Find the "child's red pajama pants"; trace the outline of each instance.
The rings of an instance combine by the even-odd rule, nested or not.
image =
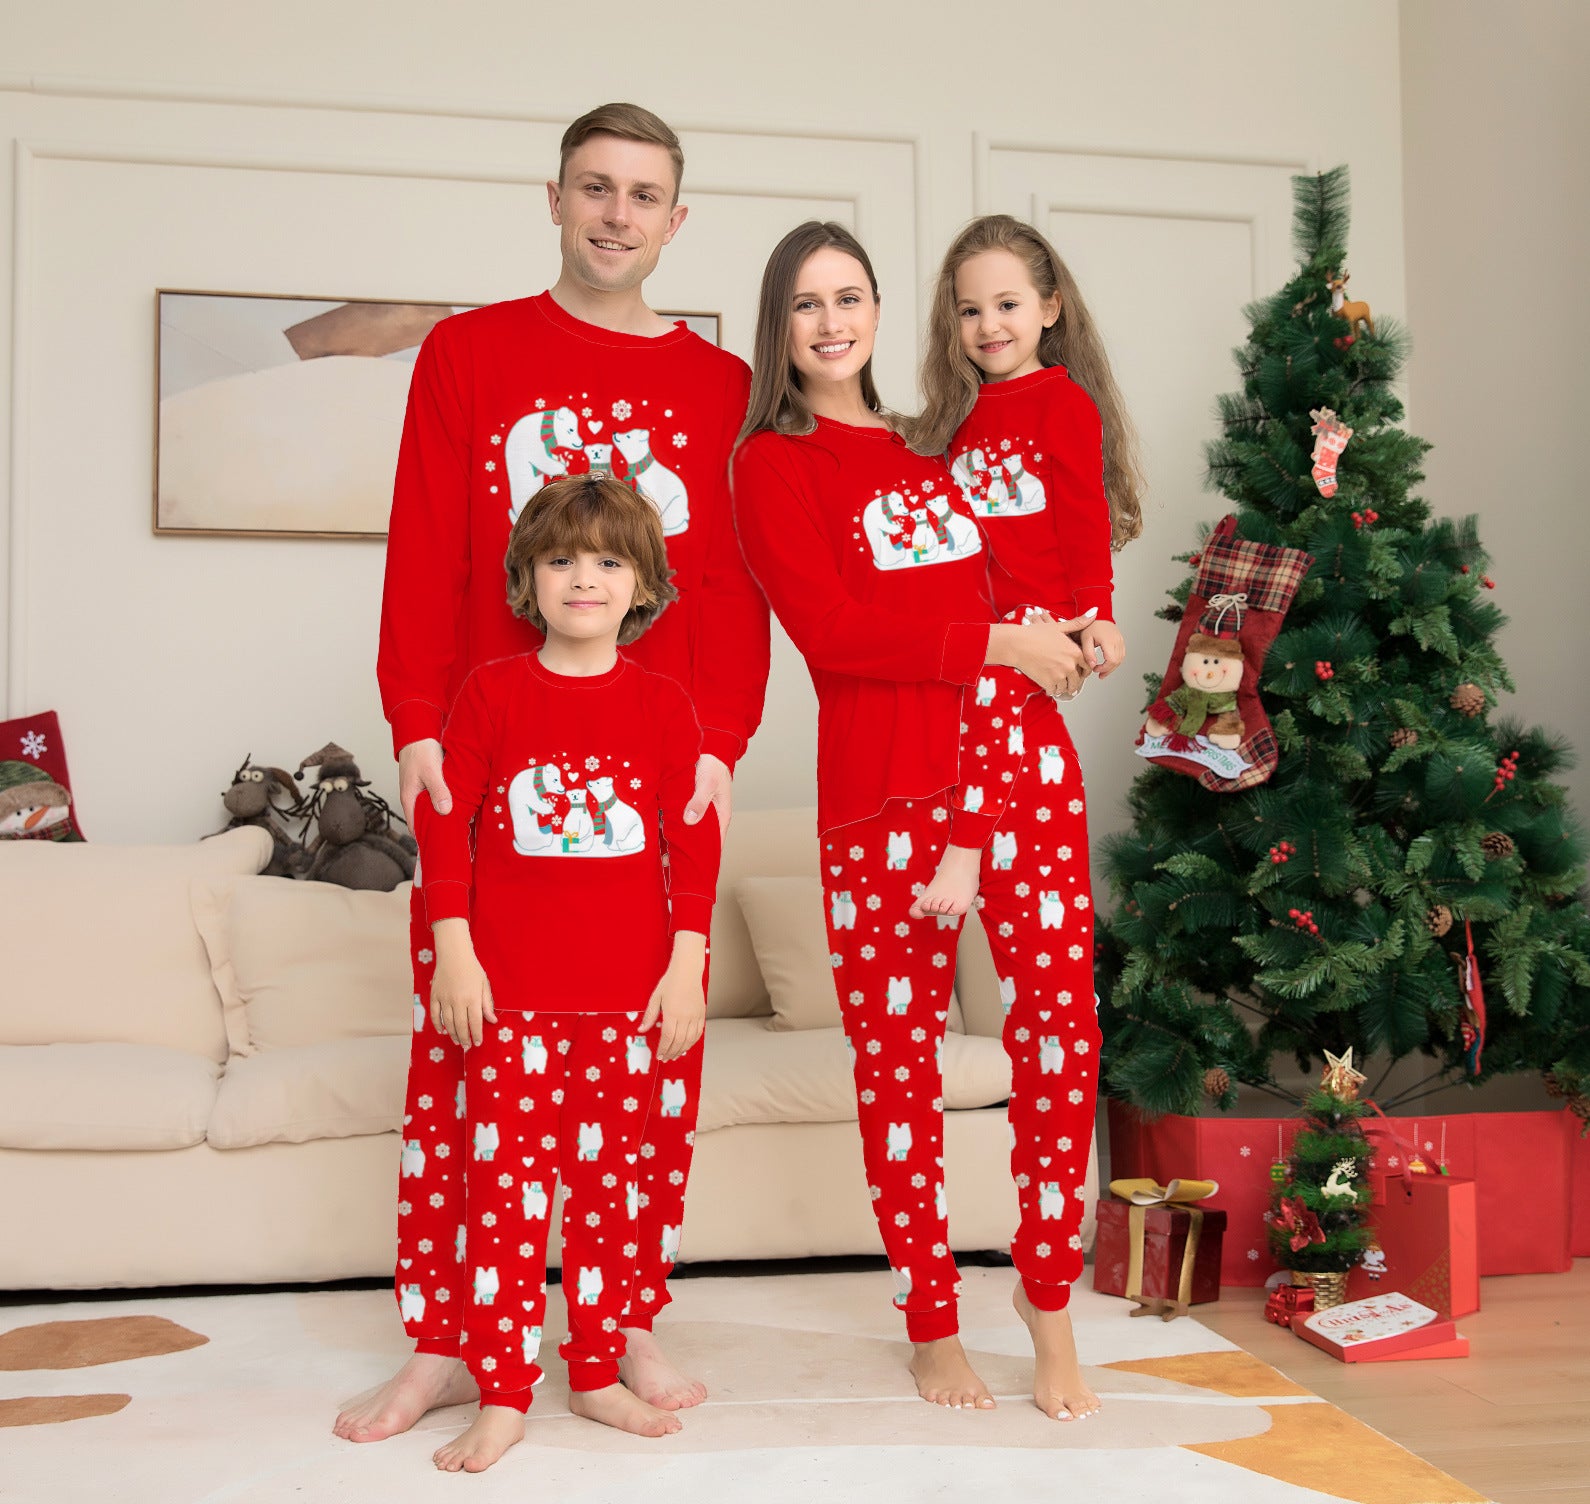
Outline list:
[[[464,1181],[454,1167],[464,1163],[466,1140],[463,1104],[466,1053],[429,1023],[430,985],[434,969],[433,938],[418,883],[411,897],[410,933],[414,986],[414,1025],[402,1135],[405,1145],[418,1144],[426,1157],[423,1184],[405,1173],[399,1187],[396,1284],[404,1327],[420,1351],[458,1356],[461,1331],[459,1293],[466,1273],[458,1247],[458,1231],[465,1223]],[[639,1188],[638,1251],[623,1325],[650,1330],[656,1315],[670,1300],[666,1285],[677,1255],[699,1103],[704,1041],[657,1069],[638,1162]],[[424,1302],[401,1299],[403,1288],[419,1284]],[[449,1290],[452,1300],[434,1299],[439,1290]]]
[[[1093,924],[1083,786],[1071,740],[1052,700],[1039,695],[1025,709],[1025,753],[981,867],[980,917],[992,947],[1006,1014],[1003,1042],[1012,1061],[1011,1164],[1022,1214],[1011,1252],[1029,1298],[1038,1309],[1063,1309],[1083,1264],[1080,1231],[1084,1183],[1094,1124],[1099,1043],[1092,963]],[[910,919],[908,908],[936,870],[950,827],[947,793],[923,800],[892,799],[877,816],[824,833],[822,855],[825,906],[841,1014],[852,1049],[865,1168],[878,1220],[912,1341],[936,1340],[957,1332],[957,1271],[949,1251],[943,1182],[942,1043],[959,931],[934,918]]]

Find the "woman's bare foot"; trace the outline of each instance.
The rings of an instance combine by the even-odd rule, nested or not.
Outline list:
[[[680,1431],[683,1426],[676,1416],[641,1399],[618,1382],[597,1390],[570,1392],[569,1406],[572,1413],[628,1433],[646,1437],[659,1437]]]
[[[666,1357],[651,1331],[638,1328],[623,1328],[627,1346],[626,1355],[618,1360],[623,1386],[647,1404],[665,1411],[674,1411],[695,1406],[707,1398],[707,1388],[699,1381],[681,1374]]]
[[[489,1469],[510,1447],[523,1440],[525,1433],[525,1415],[502,1405],[483,1405],[471,1425],[459,1436],[433,1453],[433,1462],[439,1470],[454,1472],[462,1471],[477,1473]]]
[[[334,1435],[353,1442],[375,1442],[408,1430],[430,1409],[471,1402],[479,1397],[479,1388],[460,1359],[416,1352],[391,1379],[351,1401],[336,1418]]]
[[[964,915],[970,908],[978,893],[982,849],[950,845],[946,847],[937,870],[932,880],[911,906],[909,913],[912,918]]]
[[[1018,1280],[1012,1303],[1031,1333],[1035,1349],[1034,1400],[1036,1405],[1052,1419],[1067,1421],[1091,1415],[1100,1409],[1100,1401],[1081,1376],[1070,1311],[1041,1311],[1034,1308]]]
[[[915,1343],[910,1368],[921,1397],[928,1402],[951,1408],[995,1408],[995,1400],[971,1366],[958,1337],[950,1337],[931,1342]]]

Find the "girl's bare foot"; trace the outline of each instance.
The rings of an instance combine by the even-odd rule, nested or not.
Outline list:
[[[909,914],[914,918],[963,915],[969,910],[979,891],[981,849],[950,845],[946,847],[933,879],[910,907]]]
[[[616,1383],[597,1390],[570,1392],[569,1406],[572,1413],[628,1433],[646,1437],[659,1437],[680,1431],[683,1425],[674,1414],[654,1406],[636,1396],[621,1384]]]
[[[1041,1311],[1034,1308],[1019,1281],[1013,1296],[1014,1307],[1031,1332],[1035,1351],[1034,1402],[1051,1419],[1066,1421],[1091,1415],[1100,1409],[1100,1401],[1081,1376],[1069,1310]]]
[[[459,1436],[433,1453],[433,1461],[439,1470],[454,1472],[462,1471],[477,1473],[489,1469],[510,1447],[523,1440],[525,1433],[525,1417],[523,1413],[503,1406],[483,1405],[473,1423]]]
[[[988,1409],[996,1407],[993,1397],[971,1366],[958,1337],[951,1337],[930,1342],[916,1343],[910,1369],[921,1397],[928,1402],[955,1409],[968,1408]]]
[[[478,1387],[461,1360],[452,1357],[415,1353],[391,1379],[351,1401],[337,1417],[333,1434],[353,1442],[375,1442],[408,1430],[430,1409],[471,1402],[479,1397]]]
[[[666,1412],[695,1406],[707,1398],[707,1389],[701,1382],[683,1375],[669,1362],[651,1331],[639,1328],[623,1328],[627,1346],[626,1355],[619,1359],[620,1376],[624,1387],[647,1404]]]

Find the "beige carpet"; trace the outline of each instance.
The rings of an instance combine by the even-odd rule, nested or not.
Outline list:
[[[1025,1332],[1009,1306],[1009,1271],[967,1270],[962,1339],[1002,1403],[994,1413],[938,1411],[914,1398],[904,1366],[908,1353],[886,1273],[681,1280],[665,1326],[669,1346],[710,1384],[713,1400],[686,1415],[683,1433],[657,1442],[628,1438],[569,1415],[557,1361],[532,1410],[529,1440],[481,1477],[437,1475],[428,1455],[467,1421],[464,1408],[434,1413],[409,1435],[358,1447],[329,1435],[338,1403],[386,1375],[406,1353],[392,1298],[381,1292],[315,1292],[54,1305],[0,1310],[0,1498],[8,1504],[258,1504],[445,1500],[747,1504],[921,1504],[1085,1498],[1231,1504],[1351,1499],[1370,1504],[1418,1504],[1481,1498],[1196,1323],[1127,1319],[1127,1303],[1079,1290],[1074,1305],[1082,1351],[1105,1409],[1085,1423],[1052,1423],[1029,1403]],[[555,1291],[547,1329],[561,1330]]]

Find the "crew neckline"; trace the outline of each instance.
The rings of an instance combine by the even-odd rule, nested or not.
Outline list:
[[[613,667],[601,674],[587,676],[561,674],[547,668],[540,660],[536,651],[525,655],[526,666],[532,675],[551,685],[572,688],[600,688],[612,684],[625,670],[627,662],[620,651]]]
[[[813,414],[815,422],[819,425],[867,437],[875,437],[894,440],[902,444],[906,441],[891,425],[876,426],[851,424],[819,414]]]
[[[1025,390],[1055,376],[1068,376],[1068,371],[1064,365],[1057,364],[1051,367],[1045,367],[1025,375],[998,382],[982,382],[979,387],[979,396],[996,395],[1013,391]]]
[[[564,332],[593,344],[636,351],[670,348],[691,337],[691,332],[682,321],[676,321],[670,331],[654,336],[637,335],[610,329],[581,320],[562,307],[548,289],[531,299],[532,306],[550,323]]]

